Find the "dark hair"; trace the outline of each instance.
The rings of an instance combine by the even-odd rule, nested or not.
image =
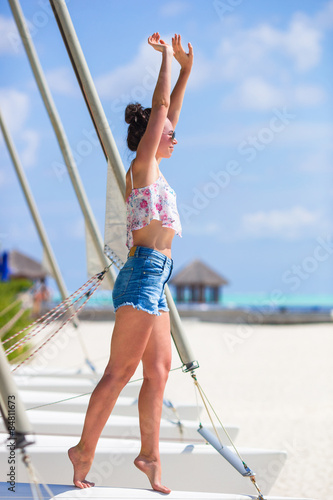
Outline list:
[[[125,110],[125,121],[129,124],[127,138],[127,145],[131,151],[136,151],[138,147],[140,141],[145,132],[151,112],[151,108],[144,108],[138,103],[133,103],[128,105]]]

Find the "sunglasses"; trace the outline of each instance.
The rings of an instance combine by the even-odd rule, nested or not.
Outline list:
[[[175,131],[171,132],[173,133],[163,133],[163,135],[167,135],[171,138],[172,142],[175,138]]]

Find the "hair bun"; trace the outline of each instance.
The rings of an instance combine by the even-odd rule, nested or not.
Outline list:
[[[139,143],[145,132],[149,119],[151,111],[151,108],[146,108],[142,107],[140,103],[132,103],[126,106],[125,113],[125,121],[129,124],[127,138],[127,142],[128,146],[131,151],[136,151]]]
[[[134,104],[128,104],[125,110],[125,122],[129,124],[136,123],[138,119],[138,117],[141,117],[142,113],[142,108],[141,104],[138,103]]]

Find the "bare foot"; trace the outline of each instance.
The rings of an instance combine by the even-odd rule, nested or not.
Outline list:
[[[153,489],[163,493],[168,494],[172,491],[170,489],[162,485],[161,484],[161,466],[159,461],[155,460],[151,461],[144,457],[139,455],[134,461],[135,466],[140,470],[146,474],[150,482]]]
[[[68,455],[73,465],[74,469],[74,473],[73,482],[75,486],[82,489],[92,487],[96,484],[85,480],[85,478],[89,471],[91,466],[92,461],[88,461],[84,459],[81,452],[77,446],[68,449]]]

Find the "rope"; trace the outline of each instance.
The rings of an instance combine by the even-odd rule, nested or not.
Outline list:
[[[61,324],[57,330],[44,342],[24,360],[18,365],[14,368],[12,372],[16,371],[20,367],[38,353],[47,343],[51,341],[54,336],[77,314],[83,308],[86,303],[99,287],[105,275],[106,271],[105,270],[97,275],[94,275],[98,277],[98,282],[94,284],[86,294],[86,298],[79,308],[73,312],[65,322]]]
[[[206,410],[216,435],[222,447],[223,447],[221,440],[206,403],[207,402],[214,414],[227,436],[235,452],[241,461],[245,469],[249,469],[247,465],[241,456],[230,436],[217,414],[204,391],[198,381],[194,372],[193,371],[191,375],[195,385],[201,397]],[[257,484],[255,479],[255,475],[248,476],[255,487],[259,495],[258,500],[265,500],[261,491]]]
[[[112,264],[108,265],[102,272],[97,274],[91,278],[75,292],[61,303],[42,317],[31,324],[2,343],[6,343],[33,326],[33,325],[37,325],[35,329],[30,334],[26,334],[23,339],[19,340],[11,347],[6,350],[7,355],[14,350],[28,342],[31,338],[35,336],[48,325],[56,320],[71,308],[74,309],[73,313],[68,317],[66,321],[61,323],[58,329],[51,335],[34,351],[18,365],[14,368],[13,372],[29,360],[47,344],[67,323],[73,319],[73,318],[83,307],[100,285],[107,271]],[[85,299],[78,309],[76,310],[72,307],[75,303],[82,299],[85,294]],[[87,288],[91,283],[91,285],[87,291],[80,296],[80,291]]]
[[[215,425],[211,416],[205,400],[203,396],[203,391],[202,393],[200,385],[198,382],[195,375],[193,373],[192,376],[194,380],[195,385],[197,388],[202,400],[209,418],[210,420],[216,435],[221,445],[222,448],[223,446],[221,440]]]
[[[22,451],[22,460],[27,469],[30,480],[30,486],[32,495],[35,500],[43,500],[44,498],[39,485],[43,485],[51,499],[55,497],[54,496],[51,490],[47,484],[43,481],[41,479],[38,475],[36,470],[33,466],[30,456],[26,453],[24,449]]]
[[[51,310],[41,317],[37,319],[32,323],[23,329],[7,339],[4,340],[3,343],[4,344],[10,341],[18,336],[25,331],[31,328],[35,325],[44,324],[47,319],[51,319],[55,320],[54,316],[58,315],[58,316],[62,314],[67,311],[70,307],[72,305],[80,299],[80,297],[74,301],[70,304],[71,300],[79,294],[81,290],[85,288],[91,283],[96,280],[96,278],[106,272],[105,270],[101,273],[99,273],[92,277],[83,285],[80,288]],[[64,309],[64,311],[60,312],[61,309]]]
[[[195,374],[192,374],[192,378],[194,379],[195,386],[196,386],[201,397],[206,410],[211,422],[217,437],[218,438],[221,445],[222,447],[223,445],[219,436],[216,428],[214,424],[208,408],[206,404],[206,400],[214,414],[222,428],[226,434],[229,440],[237,455],[242,462],[242,463],[246,465],[235,445],[232,440],[230,435],[218,416],[207,396],[203,390],[196,377]]]
[[[68,401],[92,394],[92,392],[87,392],[89,393],[78,394],[80,395],[71,396],[71,397],[45,404],[26,409],[26,411],[28,411],[38,409],[44,407],[49,406],[63,402]],[[129,381],[128,384],[139,382],[143,380],[143,377],[140,377],[140,378]],[[182,370],[182,366],[178,367],[170,370],[170,372],[178,370]]]

